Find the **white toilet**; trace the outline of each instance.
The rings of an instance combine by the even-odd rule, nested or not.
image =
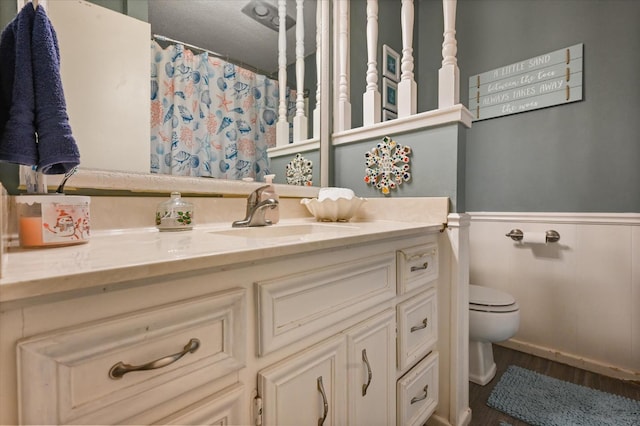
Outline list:
[[[491,381],[495,375],[496,370],[491,343],[504,341],[512,337],[518,331],[520,315],[518,304],[510,294],[496,289],[474,285],[469,285],[469,380],[475,384],[484,385]]]

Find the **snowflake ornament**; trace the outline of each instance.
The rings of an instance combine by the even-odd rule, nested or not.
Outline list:
[[[395,189],[399,185],[411,179],[410,168],[410,160],[411,148],[397,143],[385,135],[382,142],[378,143],[376,147],[365,153],[366,167],[364,181],[368,184],[374,185],[378,189],[384,194],[388,195],[391,189]]]
[[[313,164],[311,160],[305,159],[302,155],[298,153],[293,160],[286,165],[286,176],[288,184],[292,185],[307,186],[312,186],[312,178]]]

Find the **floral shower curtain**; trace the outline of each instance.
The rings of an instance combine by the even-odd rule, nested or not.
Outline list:
[[[269,161],[266,148],[275,146],[278,99],[278,86],[276,81],[226,62],[218,58],[209,57],[206,53],[195,55],[190,50],[179,44],[169,46],[164,50],[156,41],[152,41],[151,82],[151,172],[187,176],[203,176],[230,179],[252,178],[262,182],[264,174],[269,174]]]

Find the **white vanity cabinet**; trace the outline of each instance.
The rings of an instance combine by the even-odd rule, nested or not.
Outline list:
[[[351,317],[365,310],[387,308],[309,349],[305,350],[266,368],[258,373],[258,405],[263,408],[256,424],[273,425],[291,425],[304,424],[333,425],[337,424],[358,425],[423,424],[435,410],[438,402],[438,355],[436,351],[438,323],[437,315],[438,246],[435,234],[421,239],[409,239],[402,245],[387,246],[382,253],[331,266],[331,279],[326,278],[323,267],[298,275],[256,283],[259,328],[261,335],[259,347],[263,354],[270,351],[276,330],[287,328],[281,335],[292,335],[279,346],[296,341],[293,337],[304,335],[303,331],[320,330],[334,323],[333,318],[346,316]]]
[[[438,406],[439,370],[438,354],[439,228],[430,227],[428,232],[388,234],[383,238],[331,246],[320,244],[314,250],[245,259],[219,265],[201,261],[198,268],[147,278],[125,279],[72,292],[17,302],[1,311],[0,334],[2,355],[13,354],[13,362],[2,360],[1,368],[15,369],[14,381],[0,377],[2,409],[9,408],[0,420],[5,423],[56,424],[151,424],[360,425],[423,424]]]

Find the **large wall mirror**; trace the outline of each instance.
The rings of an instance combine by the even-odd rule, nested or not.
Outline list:
[[[272,0],[41,0],[58,33],[62,60],[62,75],[72,127],[80,148],[81,170],[109,173],[160,176],[163,186],[170,182],[169,177],[204,176],[225,180],[231,189],[222,192],[233,192],[234,180],[255,176],[259,182],[267,171],[276,174],[276,183],[287,183],[285,169],[299,153],[313,162],[313,185],[318,186],[329,177],[321,176],[321,168],[327,168],[326,157],[321,160],[322,144],[328,145],[328,124],[317,125],[328,120],[328,110],[316,116],[317,128],[314,139],[314,111],[316,107],[317,81],[326,80],[321,69],[329,69],[328,28],[324,31],[324,48],[317,52],[321,38],[315,31],[323,26],[316,13],[326,6],[325,17],[329,16],[327,3],[314,0],[287,0],[287,92],[294,92],[286,104],[290,122],[297,109],[296,56],[301,54],[296,27],[298,22],[304,22],[305,94],[305,114],[308,119],[307,138],[297,138],[296,142],[265,149],[275,144],[275,125],[281,105],[279,93],[268,92],[279,78],[277,16],[279,1]],[[164,95],[182,98],[184,103],[158,109]],[[194,92],[193,85],[205,81],[212,86],[210,93]],[[207,133],[224,136],[228,143],[203,139]],[[194,57],[202,57],[209,63],[199,70],[195,65]],[[179,53],[191,61],[170,63]],[[257,102],[267,109],[252,110],[252,102]],[[144,13],[147,19],[129,16]],[[302,7],[304,15],[298,15],[297,7]],[[178,74],[181,82],[169,79]],[[160,121],[165,127],[154,130]],[[253,163],[245,155],[255,155]],[[154,83],[153,72],[160,75]],[[127,177],[127,185],[136,185]]]
[[[175,149],[171,168],[163,160],[169,143],[161,139],[171,125],[154,126],[163,118],[155,115],[156,106],[167,102],[163,97],[163,90],[169,80],[176,83],[176,73],[170,80],[162,69],[153,70],[158,76],[157,100],[152,100],[152,170],[163,172],[195,166],[203,173],[237,180],[254,173],[257,179],[262,180],[263,169],[268,166],[270,172],[284,179],[285,163],[291,161],[293,155],[273,149],[282,128],[277,128],[282,90],[273,90],[278,86],[280,61],[279,42],[280,31],[279,2],[262,0],[212,0],[190,1],[188,6],[181,0],[153,0],[148,3],[149,21],[154,40],[152,48],[152,63],[160,68],[168,63],[157,59],[169,57],[169,63],[176,53],[175,40],[209,50],[208,66],[210,71],[211,98],[208,113],[217,129],[214,146],[226,145],[217,152],[200,153],[211,160],[203,164],[216,170],[202,170],[203,165],[196,160],[187,166],[189,154]],[[289,1],[283,2],[286,7],[286,35],[285,68],[287,89],[285,102],[287,127],[285,137],[300,149],[313,139],[313,111],[316,107],[317,75],[316,51],[317,47],[317,0]],[[297,111],[297,100],[302,100],[302,133],[295,135],[294,122]],[[304,65],[301,85],[297,81],[296,62],[298,55]],[[307,157],[314,157],[313,165],[319,169],[318,149],[301,153]],[[317,172],[315,182],[320,184]],[[205,121],[208,125],[212,122],[205,117]],[[186,113],[195,115],[194,110]]]

